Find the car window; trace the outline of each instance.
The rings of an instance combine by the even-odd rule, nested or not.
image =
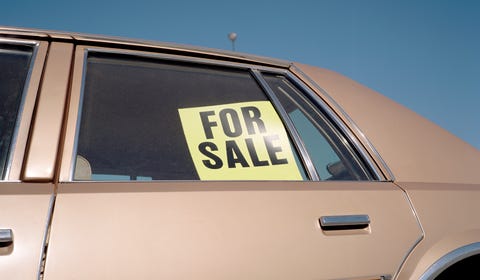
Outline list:
[[[275,74],[265,74],[264,78],[275,93],[290,118],[304,145],[321,180],[366,180],[371,177],[367,169],[358,157],[345,137],[341,134],[327,117],[319,111],[301,90],[297,87],[284,76]]]
[[[207,65],[193,64],[127,55],[116,55],[90,51],[87,57],[82,94],[80,120],[76,143],[74,180],[117,181],[126,180],[302,180],[307,178],[281,119],[263,91],[248,70]]]
[[[1,179],[4,179],[7,173],[10,151],[13,146],[17,118],[21,106],[23,91],[26,81],[28,75],[29,67],[33,51],[31,47],[17,45],[0,44],[0,173]]]

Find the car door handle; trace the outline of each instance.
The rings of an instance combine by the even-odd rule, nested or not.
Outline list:
[[[0,247],[10,246],[9,245],[13,242],[13,231],[10,229],[0,229]]]
[[[335,216],[324,216],[320,217],[319,221],[321,229],[327,231],[332,230],[343,230],[362,229],[367,228],[370,224],[370,219],[368,215],[337,215]]]

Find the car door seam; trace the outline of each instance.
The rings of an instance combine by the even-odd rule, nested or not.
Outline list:
[[[408,257],[412,254],[414,250],[420,243],[425,237],[425,233],[424,228],[420,220],[417,212],[409,195],[407,191],[398,184],[395,182],[392,183],[399,188],[404,194],[409,205],[420,229],[421,233],[420,237],[415,241],[411,247],[407,252],[399,267],[394,275],[393,279],[397,279],[397,277],[405,265]]]
[[[57,194],[53,193],[50,199],[49,208],[47,214],[47,219],[46,223],[45,232],[42,244],[43,244],[41,252],[39,267],[38,274],[38,280],[43,280],[44,273],[46,264],[46,259],[48,248],[50,234],[51,226],[56,199],[56,195]]]

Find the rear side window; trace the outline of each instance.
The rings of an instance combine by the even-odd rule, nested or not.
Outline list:
[[[28,74],[33,51],[32,47],[0,44],[0,175],[3,180],[6,175],[8,167],[10,152],[13,146],[18,114],[21,106],[24,89]]]
[[[369,172],[355,152],[349,142],[338,130],[328,118],[318,110],[307,97],[308,95],[303,92],[283,75],[271,74],[265,74],[264,77],[270,87],[275,93],[286,112],[291,120],[307,151],[311,161],[320,180],[366,180],[371,178]]]
[[[88,55],[85,71],[80,124],[77,137],[74,180],[296,180],[307,178],[281,119],[263,91],[248,70],[174,62],[124,55],[112,55],[92,52]]]

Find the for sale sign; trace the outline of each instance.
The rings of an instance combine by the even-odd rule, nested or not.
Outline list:
[[[269,101],[256,101],[239,103],[178,109],[183,129],[191,156],[201,180],[302,180],[301,175],[293,154],[289,139],[282,121]]]

